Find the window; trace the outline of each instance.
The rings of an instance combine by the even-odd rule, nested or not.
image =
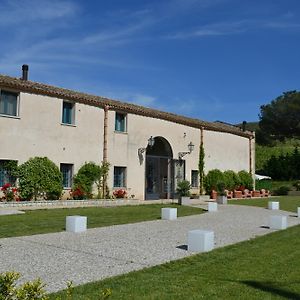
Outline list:
[[[127,128],[126,130],[126,114],[124,114],[116,112],[115,119],[115,131],[124,132],[126,132]]]
[[[60,166],[60,170],[62,174],[63,178],[63,187],[66,188],[70,188],[72,186],[73,168],[73,164],[67,164],[61,163]]]
[[[114,167],[114,187],[126,187],[126,167]]]
[[[199,185],[199,180],[198,171],[196,170],[192,170],[191,173],[191,186],[195,188],[197,188]]]
[[[62,123],[65,124],[69,124],[74,125],[75,123],[75,104],[70,102],[63,101],[62,119]]]
[[[12,175],[12,171],[17,165],[17,161],[9,160],[0,160],[0,186],[1,188],[4,184],[9,183],[12,185],[14,185],[16,180],[15,176]]]
[[[17,93],[5,91],[1,90],[0,99],[0,114],[12,116],[17,116],[18,97],[18,95]]]

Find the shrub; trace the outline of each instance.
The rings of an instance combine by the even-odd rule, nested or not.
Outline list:
[[[97,165],[93,162],[88,162],[83,165],[78,171],[78,172],[74,177],[74,190],[80,190],[84,193],[84,198],[90,198],[92,195],[92,187],[95,182],[99,176],[100,172],[100,166]]]
[[[300,191],[300,181],[299,180],[297,181],[292,185],[295,187],[296,191]]]
[[[71,195],[74,200],[81,200],[85,199],[85,193],[81,190],[82,189],[78,187],[76,188],[75,189],[71,191]]]
[[[272,180],[270,179],[263,179],[261,180],[256,180],[255,182],[255,186],[256,190],[262,190],[260,189],[271,190],[272,188]]]
[[[204,185],[206,193],[207,194],[211,194],[211,191],[217,189],[217,183],[220,181],[224,181],[224,177],[223,173],[220,170],[216,169],[212,169],[214,170],[210,170],[204,179]]]
[[[279,188],[275,190],[275,194],[279,196],[283,195],[287,195],[289,191],[290,190],[288,186],[283,186],[279,187]]]
[[[233,190],[237,188],[240,184],[240,180],[238,174],[231,170],[228,170],[223,173],[224,178],[225,188],[232,191]]]
[[[119,190],[115,190],[113,193],[114,197],[117,198],[125,198],[127,193],[126,190],[122,189],[117,189]]]
[[[50,299],[46,293],[45,289],[46,285],[39,278],[32,281],[28,281],[21,285],[17,285],[17,281],[20,277],[20,274],[16,272],[6,272],[4,273],[0,273],[0,300],[48,300]],[[72,281],[68,281],[67,286],[62,296],[55,297],[56,300],[69,299],[69,300],[73,299],[74,287]],[[96,299],[108,299],[112,294],[112,290],[108,288],[99,291],[99,298]]]
[[[0,190],[2,191],[4,196],[1,199],[5,201],[18,201],[19,199],[18,194],[18,190],[17,188],[12,186],[10,183],[7,183],[3,185]]]
[[[44,288],[45,286],[39,278],[35,280],[30,282],[30,281],[26,282],[22,285],[17,287],[15,282],[20,278],[20,274],[15,272],[8,272],[0,274],[0,299],[11,300],[25,300],[29,299],[33,300],[38,299],[43,300],[47,300],[50,298],[46,294]]]
[[[238,171],[238,176],[240,180],[240,185],[244,188],[251,190],[253,189],[253,180],[252,175],[248,172],[244,170],[239,172]]]
[[[33,198],[36,200],[39,196],[43,196],[44,198],[54,200],[59,198],[61,194],[63,189],[62,182],[62,175],[58,167],[50,160],[46,157],[34,157],[36,158],[31,158],[26,162],[21,165],[18,169],[18,173],[20,193],[21,198],[29,200]]]
[[[217,191],[218,195],[222,196],[226,196],[225,187],[225,182],[223,181],[218,181],[217,184]]]
[[[184,180],[179,182],[178,182],[177,186],[176,191],[179,195],[181,197],[186,197],[190,196],[190,192],[191,186],[189,182],[189,181]]]
[[[74,177],[74,181],[73,190],[81,190],[84,194],[80,196],[83,199],[92,198],[92,193],[93,185],[96,183],[98,191],[98,197],[101,198],[108,195],[103,195],[103,191],[107,188],[102,185],[106,184],[104,178],[106,179],[109,168],[109,163],[102,163],[101,167],[92,162],[88,162],[83,165],[78,171],[78,172]]]

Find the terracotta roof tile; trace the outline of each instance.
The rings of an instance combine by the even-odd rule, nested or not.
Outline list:
[[[111,110],[116,110],[139,115],[165,120],[197,128],[201,128],[202,127],[207,130],[231,133],[249,138],[255,135],[249,131],[243,132],[240,128],[222,123],[217,123],[207,122],[197,119],[190,118],[141,106],[135,104],[131,104],[103,97],[91,95],[66,89],[52,86],[36,82],[26,81],[16,78],[4,75],[0,75],[0,87],[5,88],[9,88],[24,92],[41,95],[45,95],[73,101],[103,108],[108,105]]]

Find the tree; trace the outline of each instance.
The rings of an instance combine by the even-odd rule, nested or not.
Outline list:
[[[198,167],[199,179],[200,195],[203,195],[204,191],[204,160],[205,154],[203,145],[203,141],[201,140],[199,152],[199,160]]]
[[[274,139],[283,140],[286,138],[296,138],[300,137],[300,92],[294,91],[289,91],[278,97],[269,104],[261,106],[260,111],[260,120],[259,125],[261,130],[264,134],[273,138]]]

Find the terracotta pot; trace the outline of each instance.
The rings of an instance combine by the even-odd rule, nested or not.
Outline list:
[[[217,192],[213,190],[212,189],[211,195],[211,199],[217,199]]]
[[[234,193],[234,198],[242,198],[243,194],[242,195],[242,191],[239,191],[235,190]]]

